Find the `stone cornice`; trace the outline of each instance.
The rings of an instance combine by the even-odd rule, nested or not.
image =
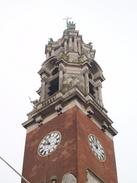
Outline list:
[[[37,119],[38,116],[42,116],[43,119],[56,112],[55,109],[55,108],[57,105],[61,105],[62,107],[63,108],[69,104],[72,101],[76,99],[82,107],[83,112],[86,113],[86,109],[90,106],[92,108],[93,114],[93,118],[97,119],[99,125],[103,127],[103,122],[105,121],[107,125],[107,129],[104,129],[107,131],[113,136],[117,134],[117,132],[112,126],[112,121],[108,116],[106,113],[106,110],[95,102],[92,98],[88,96],[86,97],[75,87],[67,93],[65,95],[60,92],[46,101],[40,104],[39,103],[39,107],[28,114],[29,119],[25,122],[23,124],[24,127],[27,128],[31,125],[37,123],[36,119]]]

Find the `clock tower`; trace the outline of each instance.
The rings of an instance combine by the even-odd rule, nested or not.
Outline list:
[[[75,31],[75,25],[73,22],[67,21],[67,28],[64,30],[62,38],[55,41],[51,38],[45,48],[46,59],[38,72],[41,78],[41,85],[37,92],[39,95],[39,99],[32,102],[34,106],[32,111],[28,115],[28,120],[22,124],[27,130],[24,156],[23,171],[23,176],[31,183],[117,183],[117,178],[115,158],[113,139],[117,132],[112,126],[112,121],[108,116],[103,104],[101,90],[104,79],[103,73],[101,68],[95,60],[95,50],[94,50],[91,42],[87,44],[83,41],[82,37],[76,29]],[[25,183],[23,179],[21,183]]]

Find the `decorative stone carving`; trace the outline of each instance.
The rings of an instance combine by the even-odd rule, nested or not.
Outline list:
[[[68,54],[68,58],[67,62],[74,63],[79,63],[79,59],[77,58],[79,58],[78,53],[72,52],[70,51]],[[72,47],[72,49],[73,49],[73,48]]]
[[[52,176],[51,179],[51,183],[56,183],[57,181],[57,177],[56,176]]]
[[[70,173],[67,173],[63,176],[62,181],[61,183],[77,183],[77,180],[75,176]]]
[[[41,123],[43,120],[42,116],[40,115],[35,118],[36,123]]]
[[[93,116],[94,112],[90,106],[87,108],[87,116],[90,118]]]
[[[75,30],[75,25],[73,21],[68,21],[67,24],[67,29],[71,30]]]
[[[53,43],[53,38],[49,38],[48,44],[49,43]]]
[[[82,63],[86,61],[87,59],[88,58],[84,55],[81,55],[78,60],[79,63]]]
[[[32,101],[30,97],[29,98],[29,99],[32,104],[34,109],[38,108],[37,107],[38,102],[39,104],[39,100],[37,99]]]
[[[93,47],[93,43],[91,42],[90,42],[89,41],[88,46],[90,46],[92,50]]]
[[[67,73],[64,74],[63,83],[63,92],[65,92],[74,87],[78,87],[83,93],[84,91],[84,83],[85,85],[84,80],[84,76],[81,74]]]
[[[68,61],[68,57],[67,54],[61,52],[57,57],[59,58],[57,59],[64,59],[62,60]]]
[[[38,102],[44,105],[49,106],[53,103],[58,99],[55,92],[49,95],[50,91],[53,86],[50,85],[51,81],[55,79],[55,74],[53,74],[53,70],[58,66],[57,76],[58,74],[58,79],[56,83],[57,88],[56,92],[60,92],[64,95],[73,94],[72,90],[74,91],[78,89],[85,96],[90,95],[91,99],[102,107],[103,107],[102,97],[101,92],[101,83],[104,79],[101,68],[94,59],[95,55],[95,51],[91,42],[87,43],[87,44],[83,42],[82,37],[79,33],[79,31],[75,30],[75,24],[67,20],[67,28],[64,32],[62,38],[55,41],[51,38],[49,39],[48,44],[45,49],[45,54],[49,54],[46,60],[42,65],[42,67],[39,73],[41,77],[41,87],[38,91],[40,98]],[[91,117],[92,115],[90,111],[88,111],[88,117]],[[89,72],[94,78],[89,78]],[[56,110],[60,115],[61,111]],[[36,104],[35,109],[38,109]]]
[[[58,114],[58,115],[62,114],[62,107],[60,103],[59,105],[55,106],[55,110]]]
[[[102,126],[102,131],[105,132],[106,130],[107,128],[108,130],[108,125],[104,120],[101,126]]]

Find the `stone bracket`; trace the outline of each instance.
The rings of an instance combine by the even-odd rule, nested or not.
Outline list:
[[[102,131],[105,132],[108,128],[109,127],[107,123],[104,121],[103,122],[101,126],[102,126]]]
[[[35,122],[39,124],[39,126],[43,124],[42,123],[43,119],[41,115],[40,115],[35,118]]]
[[[51,183],[56,183],[57,181],[57,176],[52,176],[51,179]]]
[[[90,106],[87,108],[87,116],[90,118],[93,116],[94,112]]]
[[[62,114],[62,108],[63,108],[61,104],[60,104],[56,106],[55,105],[55,110],[58,114],[58,115]]]

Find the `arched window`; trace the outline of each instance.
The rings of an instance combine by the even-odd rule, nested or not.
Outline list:
[[[54,75],[58,73],[58,68],[57,67],[52,71],[52,75]]]
[[[48,96],[50,96],[57,92],[59,89],[59,76],[57,76],[57,77],[49,82],[48,91]]]
[[[56,68],[54,68],[51,72],[50,81],[49,79],[48,88],[48,96],[50,96],[57,92],[59,89],[59,71],[57,66]]]
[[[62,179],[62,182],[60,183],[77,183],[77,179],[76,178],[73,174],[70,173],[66,173],[66,175],[65,173]]]
[[[89,92],[94,98],[94,95],[95,93],[93,84],[90,82],[89,83]]]
[[[95,175],[95,174],[88,170],[87,171],[87,182],[85,183],[105,183],[100,179]]]

